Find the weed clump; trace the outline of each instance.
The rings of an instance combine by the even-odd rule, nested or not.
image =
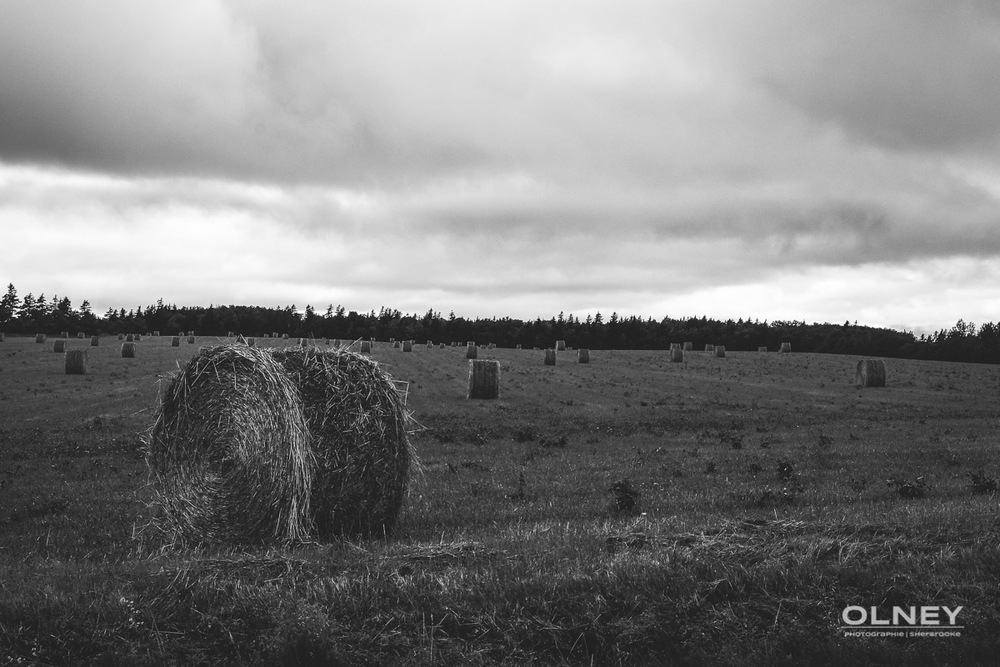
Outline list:
[[[614,513],[632,515],[637,513],[638,501],[640,494],[632,485],[629,479],[626,478],[613,483],[608,490],[613,496],[610,506],[610,510]]]

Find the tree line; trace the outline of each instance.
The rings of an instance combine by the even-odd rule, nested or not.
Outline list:
[[[782,342],[790,343],[793,351],[989,363],[1000,363],[1000,324],[988,323],[979,326],[959,320],[953,328],[918,337],[910,332],[853,324],[808,323],[796,321],[719,320],[701,317],[655,319],[632,316],[589,314],[583,319],[562,313],[549,319],[465,318],[429,310],[423,314],[408,314],[386,307],[362,313],[331,304],[321,313],[308,304],[303,311],[294,306],[270,307],[236,305],[179,307],[159,300],[151,305],[107,310],[102,316],[93,312],[87,299],[76,308],[68,297],[27,294],[20,298],[13,283],[0,300],[0,331],[13,334],[82,332],[87,335],[160,332],[163,336],[193,331],[198,335],[222,337],[232,332],[250,336],[276,335],[354,340],[371,338],[442,342],[494,343],[501,347],[551,348],[558,339],[573,347],[596,349],[668,349],[671,343],[691,342],[697,351],[707,344],[724,345],[730,351],[777,350]]]

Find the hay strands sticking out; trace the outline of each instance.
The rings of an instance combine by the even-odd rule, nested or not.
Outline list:
[[[309,432],[301,398],[293,381],[269,352],[244,345],[204,346],[172,380],[162,395],[161,404],[148,437],[147,460],[154,478],[155,504],[160,511],[153,525],[176,544],[189,545],[227,543],[253,544],[290,542],[308,538],[310,519],[309,506],[315,463],[309,444]]]
[[[321,538],[361,534],[385,535],[393,529],[406,494],[411,470],[417,464],[407,428],[412,419],[405,409],[405,383],[393,381],[368,357],[344,349],[336,350],[290,348],[273,351],[273,355],[293,380],[303,401],[311,436],[311,445],[317,464],[310,503],[316,535]]]

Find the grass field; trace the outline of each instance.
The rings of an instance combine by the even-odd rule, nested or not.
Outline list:
[[[855,388],[857,357],[747,352],[687,352],[683,363],[670,363],[669,352],[591,351],[590,364],[577,364],[575,351],[560,352],[556,366],[544,366],[542,350],[480,349],[479,358],[497,358],[502,370],[500,400],[468,401],[465,347],[396,349],[380,343],[372,355],[406,390],[420,463],[396,533],[385,539],[279,548],[172,552],[143,537],[151,496],[141,440],[156,407],[159,383],[211,338],[173,348],[168,337],[142,337],[134,359],[121,359],[117,340],[69,340],[68,347],[88,346],[90,366],[87,375],[67,375],[51,344],[10,336],[0,346],[0,661],[4,664],[403,664],[504,665],[549,664],[994,664],[1000,647],[1000,534],[996,480],[999,474],[1000,367],[887,359],[887,388]],[[887,612],[893,607],[960,606],[960,637],[845,637],[841,613],[850,604]],[[262,346],[293,342],[257,338]]]

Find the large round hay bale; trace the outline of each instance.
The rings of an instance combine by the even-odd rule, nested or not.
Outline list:
[[[671,349],[670,354],[670,358],[671,362],[684,362],[684,353],[682,348],[679,345],[677,348]]]
[[[726,351],[725,346],[721,345],[716,345],[714,348],[715,356],[719,358],[724,358],[726,355]]]
[[[473,345],[467,347],[466,356],[467,359],[477,359],[478,355],[478,347]]]
[[[180,337],[178,336],[175,336],[171,337],[171,346],[174,347],[179,347],[180,345]]]
[[[85,333],[83,332],[78,332],[77,334],[77,338],[80,339],[84,339],[85,337]]]
[[[136,346],[134,342],[123,342],[120,349],[120,354],[122,358],[134,358],[135,356]]]
[[[590,354],[589,349],[583,348],[578,350],[578,363],[589,363],[590,359]]]
[[[88,355],[86,350],[82,348],[78,348],[67,351],[65,357],[65,374],[86,374],[88,365]]]
[[[196,339],[194,335],[190,335],[189,337],[188,335],[187,342],[190,344],[194,344],[196,341]]]
[[[712,344],[706,344],[704,350],[706,352],[714,352],[716,347]]]
[[[371,342],[367,340],[361,340],[361,354],[371,354]]]
[[[345,349],[328,350],[292,348],[274,351],[274,357],[292,379],[300,394],[311,435],[311,449],[317,465],[311,495],[311,514],[317,537],[362,534],[385,535],[394,527],[407,490],[413,454],[407,432],[408,418],[403,399],[392,380],[369,358]]]
[[[862,359],[857,366],[855,382],[858,387],[884,387],[886,384],[886,371],[884,361],[880,359]]]
[[[408,340],[404,340],[402,344],[402,351],[405,352],[412,352],[412,348],[413,346],[412,341]]]
[[[100,339],[99,336],[95,335],[91,337],[90,344],[92,346],[99,346]]]
[[[152,336],[154,337],[158,337],[160,336],[160,332],[159,330],[155,330],[152,332]]]
[[[35,341],[36,345],[38,343],[44,343],[46,340],[46,335],[43,333],[38,333],[40,334],[36,334]]]
[[[117,335],[117,339],[120,341],[124,341],[124,334],[122,333],[118,333]]]
[[[309,432],[301,398],[294,382],[270,353],[243,345],[203,347],[166,387],[149,436],[148,459],[153,478],[156,505],[161,511],[155,523],[167,536],[182,544],[283,542],[307,538],[310,522],[309,503],[315,465],[309,446]]]
[[[758,347],[758,352],[765,353],[769,352],[768,351],[768,348],[765,346],[762,346]]]
[[[555,350],[558,351],[565,351],[566,349],[566,341],[564,340],[557,340],[555,344]]]
[[[791,342],[783,342],[780,344],[779,353],[791,353]]]
[[[130,333],[125,338],[125,342],[135,342],[135,335]]]
[[[500,362],[496,360],[469,360],[469,380],[468,399],[494,399],[499,398],[500,378]]]
[[[551,348],[545,349],[544,365],[549,365],[553,366],[556,365],[556,350]]]
[[[693,351],[693,342],[684,342],[683,345],[682,349],[685,351]]]
[[[58,353],[65,353],[66,349],[66,339],[54,339],[53,352]]]

